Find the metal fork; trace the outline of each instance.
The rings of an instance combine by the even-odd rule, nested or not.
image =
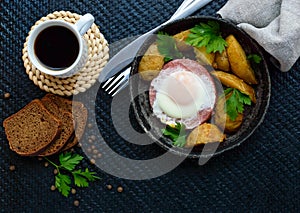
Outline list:
[[[131,67],[130,65],[122,69],[119,73],[114,76],[110,78],[102,85],[102,89],[106,92],[113,97],[114,96],[127,86],[129,82],[129,79]],[[179,17],[187,16],[201,7],[210,2],[210,0],[203,1],[199,0],[184,0],[177,10],[176,11],[172,16],[166,23]]]
[[[126,71],[121,72],[121,73],[114,76],[110,78],[103,84],[102,88],[109,94],[113,97],[114,96],[128,85],[129,81],[129,79],[131,67],[129,65],[129,67],[124,70]]]

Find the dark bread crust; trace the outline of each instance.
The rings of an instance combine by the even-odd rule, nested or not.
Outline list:
[[[7,138],[9,142],[10,149],[23,156],[35,156],[44,151],[60,134],[62,125],[61,121],[51,114],[38,99],[32,101],[19,111],[4,120],[3,124]]]
[[[51,99],[47,98],[43,98],[41,101],[48,111],[60,120],[62,121],[61,132],[61,133],[58,138],[51,143],[43,152],[38,155],[40,156],[49,156],[54,154],[60,151],[67,143],[74,132],[74,122],[72,114],[66,111],[60,109]]]
[[[88,112],[86,107],[81,102],[73,101],[69,100],[53,94],[48,93],[46,96],[44,96],[42,100],[48,98],[52,100],[58,107],[69,112],[73,115],[75,122],[75,136],[73,140],[69,140],[69,142],[63,147],[62,151],[65,151],[71,148],[77,144],[83,136],[88,116]]]

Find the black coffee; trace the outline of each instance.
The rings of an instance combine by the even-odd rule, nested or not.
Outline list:
[[[35,53],[41,63],[50,68],[54,70],[61,70],[66,68],[72,65],[75,61],[78,55],[79,51],[79,44],[77,39],[74,33],[70,30],[64,27],[60,26],[51,26],[42,31],[37,37],[34,46]]]

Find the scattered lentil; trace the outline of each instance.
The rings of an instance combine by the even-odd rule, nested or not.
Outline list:
[[[52,191],[56,190],[56,188],[53,184],[50,189],[52,190],[50,191]]]
[[[79,201],[77,200],[74,201],[74,206],[79,206]]]
[[[10,165],[9,168],[10,171],[14,171],[16,169],[15,165]]]
[[[101,152],[100,154],[99,152],[97,155],[98,158],[101,158],[102,156]]]
[[[123,187],[119,186],[117,189],[117,190],[119,193],[123,192]]]
[[[91,149],[95,149],[96,148],[94,144],[93,146],[92,144]]]
[[[48,167],[49,165],[48,161],[47,163],[46,161],[44,164],[45,167]]]
[[[90,136],[91,140],[95,141],[96,140],[96,136],[94,135],[92,135]]]
[[[38,160],[41,161],[44,159],[42,157],[38,157]]]
[[[90,153],[92,152],[92,149],[91,148],[87,148],[87,152]]]
[[[91,139],[88,140],[89,143],[93,143],[93,140]]]
[[[94,149],[93,152],[93,154],[98,154],[99,151],[96,149]]]
[[[5,100],[6,99],[10,98],[10,93],[5,93],[4,96]]]
[[[93,125],[90,123],[88,124],[88,128],[92,128]]]

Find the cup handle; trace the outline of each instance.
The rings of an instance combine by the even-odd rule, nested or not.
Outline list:
[[[76,22],[75,26],[79,32],[82,36],[85,34],[92,25],[94,22],[94,17],[90,14],[88,13],[84,15]]]

